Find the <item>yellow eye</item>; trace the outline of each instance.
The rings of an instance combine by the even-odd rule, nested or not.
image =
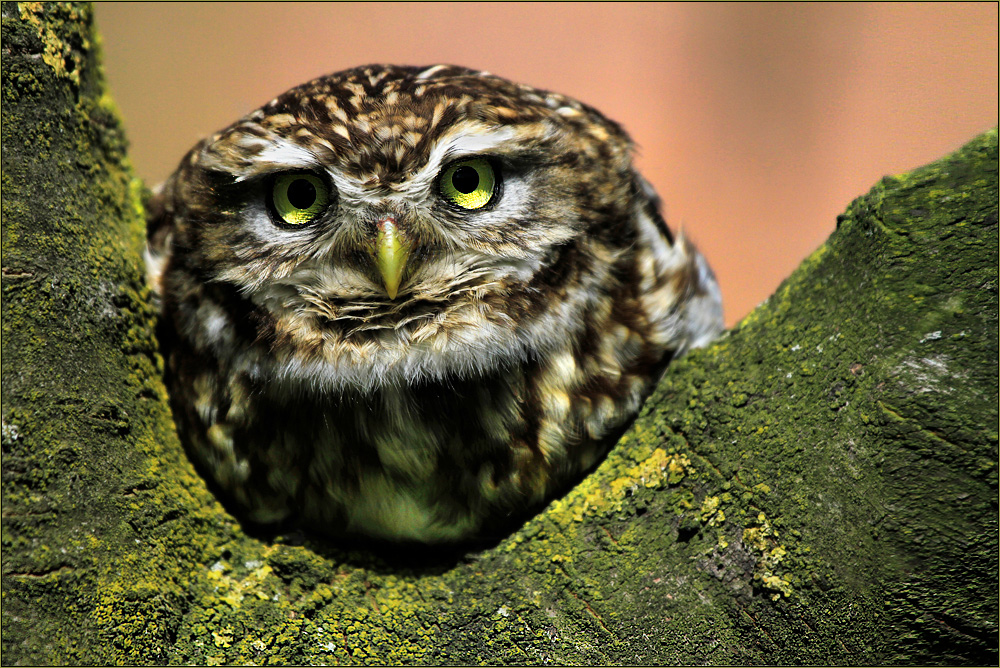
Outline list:
[[[290,173],[280,175],[275,178],[271,195],[274,210],[284,223],[294,226],[300,226],[310,223],[326,207],[330,198],[329,188],[321,179],[310,173]]]
[[[440,188],[442,195],[450,202],[462,208],[470,210],[479,209],[487,205],[493,198],[497,190],[498,180],[489,161],[483,158],[474,158],[454,162],[445,169],[441,177]]]

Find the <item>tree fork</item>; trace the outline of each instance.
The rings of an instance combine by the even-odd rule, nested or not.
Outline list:
[[[657,663],[994,664],[997,660],[998,227],[997,131],[989,131],[950,156],[907,174],[887,178],[850,205],[831,237],[770,298],[716,344],[673,363],[636,422],[594,473],[510,534],[475,552],[392,551],[298,535],[260,536],[249,533],[219,504],[187,460],[173,430],[154,339],[155,319],[143,281],[141,188],[127,163],[125,139],[102,77],[89,5],[3,2],[2,238],[3,664],[127,663]]]

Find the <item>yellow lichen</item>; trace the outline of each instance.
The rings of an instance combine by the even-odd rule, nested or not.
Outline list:
[[[699,513],[700,518],[702,522],[707,522],[709,526],[715,526],[725,521],[725,513],[719,508],[720,504],[720,499],[717,495],[704,498]]]
[[[767,589],[773,590],[777,592],[771,595],[771,599],[775,601],[782,596],[789,597],[792,592],[791,584],[787,581],[776,575],[767,575],[761,578],[762,582]]]
[[[790,582],[787,577],[779,575],[775,572],[787,553],[786,546],[776,543],[779,533],[767,518],[765,512],[759,512],[756,519],[757,525],[746,528],[743,532],[743,540],[745,544],[759,552],[760,556],[755,567],[754,579],[760,582],[765,588],[774,592],[770,597],[776,601],[782,595],[786,597],[790,596],[793,590]]]
[[[669,454],[662,448],[655,448],[648,458],[624,470],[621,475],[610,482],[607,487],[597,484],[580,486],[585,491],[582,503],[575,496],[567,497],[566,501],[572,509],[572,518],[579,523],[584,517],[599,513],[620,512],[625,505],[630,494],[636,491],[640,485],[646,488],[654,489],[677,484],[690,472],[692,463],[685,454]]]
[[[90,49],[90,45],[85,32],[82,46],[75,50],[71,45],[61,39],[56,31],[51,28],[49,21],[44,21],[40,15],[46,11],[52,11],[52,7],[45,6],[51,3],[33,2],[18,3],[21,19],[34,26],[44,47],[42,59],[58,77],[67,78],[78,86],[80,82],[80,72],[83,66],[83,54]],[[81,17],[80,11],[70,3],[52,3],[57,7],[68,11],[66,18],[69,22],[79,21]],[[67,59],[73,62],[72,68],[67,68]]]

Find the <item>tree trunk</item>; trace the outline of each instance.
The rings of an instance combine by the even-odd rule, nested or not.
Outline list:
[[[985,133],[951,156],[905,175],[888,177],[848,207],[833,235],[771,297],[717,344],[673,364],[635,424],[596,471],[513,533],[475,552],[389,550],[298,535],[250,536],[218,503],[186,458],[171,425],[154,336],[154,317],[143,282],[141,188],[131,174],[119,121],[105,90],[89,6],[3,2],[2,234],[3,664],[609,663],[996,664],[997,658],[998,227],[997,131]]]

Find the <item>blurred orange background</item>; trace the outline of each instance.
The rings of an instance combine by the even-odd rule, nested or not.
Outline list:
[[[107,77],[131,141],[131,157],[138,174],[151,185],[165,178],[192,144],[289,88],[324,73],[375,62],[414,64],[453,63],[486,70],[527,84],[568,94],[592,105],[625,126],[639,146],[638,166],[663,197],[667,220],[701,247],[721,280],[728,326],[740,320],[833,231],[837,214],[885,174],[902,172],[937,158],[998,123],[998,4],[992,3],[789,4],[675,4],[253,3],[249,4],[95,3]]]

